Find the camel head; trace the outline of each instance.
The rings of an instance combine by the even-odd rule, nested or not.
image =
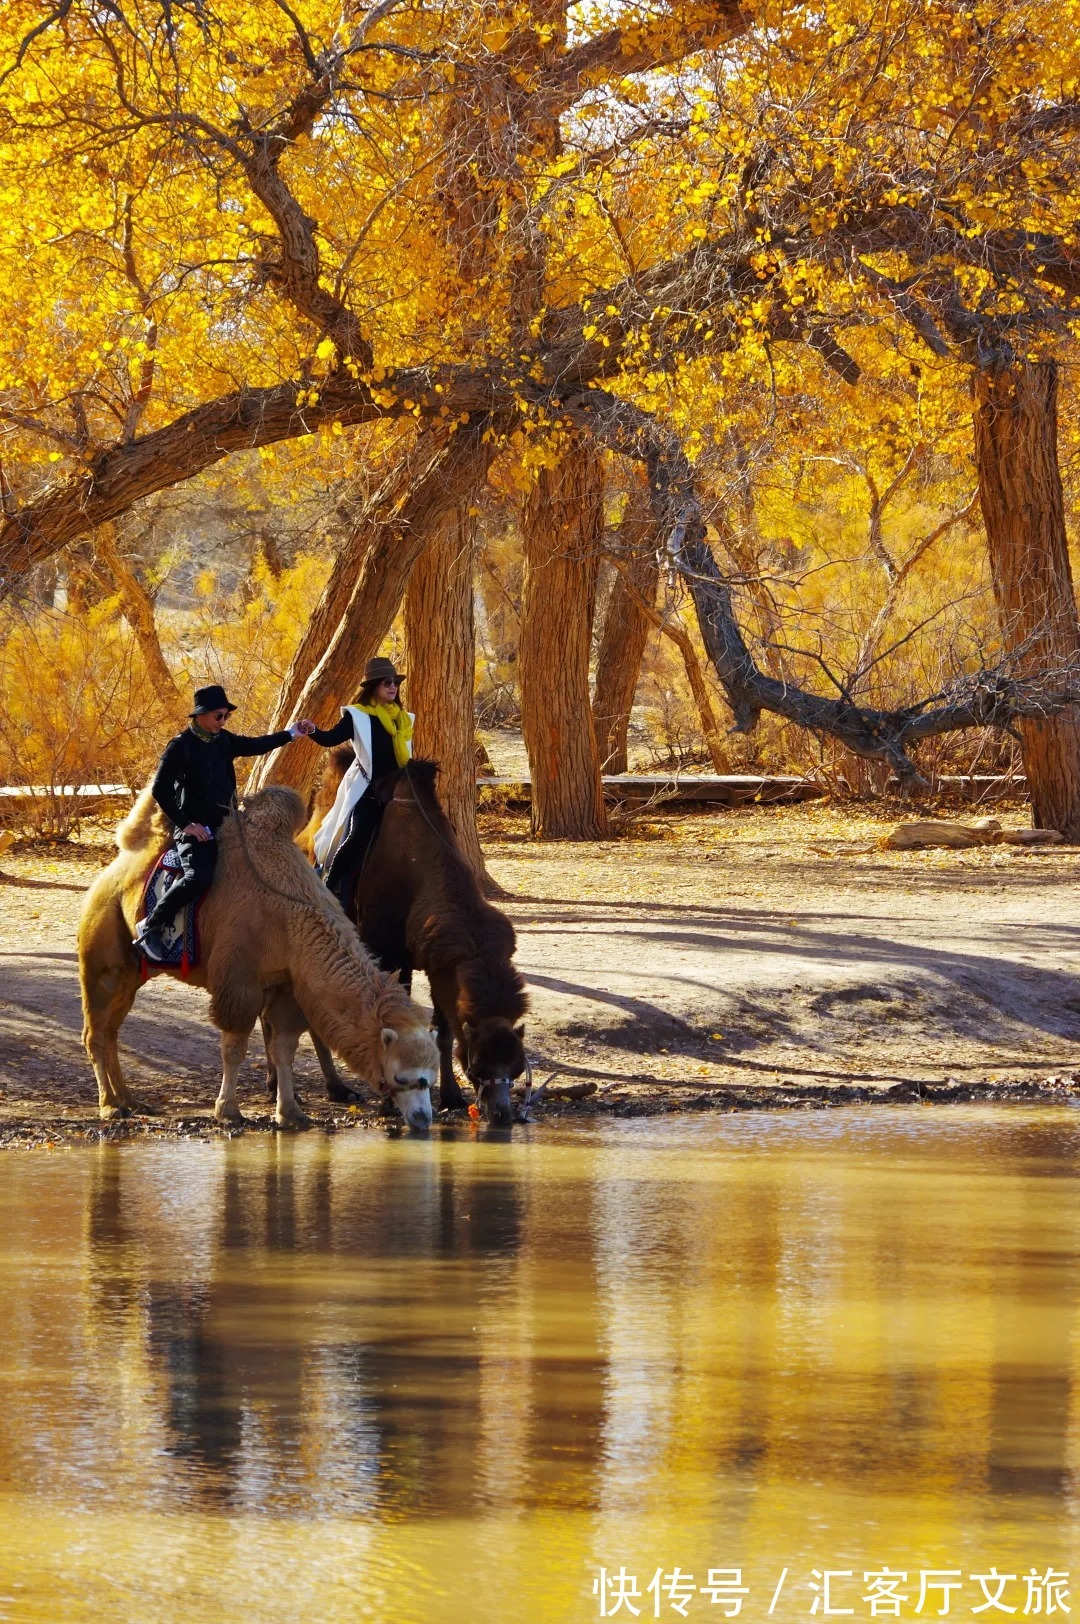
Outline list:
[[[527,1065],[523,1042],[524,1022],[514,1026],[503,1017],[489,1017],[475,1022],[465,1021],[462,1025],[462,1037],[457,1047],[458,1058],[475,1090],[479,1107],[488,1122],[494,1127],[510,1127],[513,1122],[511,1084],[525,1072]]]
[[[244,822],[247,833],[260,839],[279,840],[291,843],[302,827],[305,819],[305,806],[296,791],[285,786],[271,786],[250,797],[244,803]]]
[[[381,1030],[382,1062],[382,1075],[379,1081],[380,1090],[386,1100],[392,1102],[410,1128],[420,1130],[429,1128],[433,1117],[431,1090],[439,1072],[439,1054],[431,1029],[425,1024],[410,1023],[399,1028],[388,1024]]]

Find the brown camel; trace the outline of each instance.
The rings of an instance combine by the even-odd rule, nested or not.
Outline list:
[[[462,856],[453,830],[435,794],[437,763],[415,759],[374,787],[385,807],[377,836],[356,883],[354,908],[361,939],[387,970],[397,970],[408,985],[414,967],[426,972],[431,989],[440,1055],[440,1107],[461,1109],[466,1103],[453,1069],[453,1052],[475,1090],[479,1108],[493,1126],[508,1127],[513,1121],[510,1085],[528,1069],[523,1040],[528,998],[522,977],[511,961],[517,944],[512,923],[483,897],[472,870]]]
[[[439,1057],[426,1019],[395,976],[379,970],[336,902],[316,877],[293,840],[303,819],[302,801],[291,789],[271,788],[254,797],[241,815],[228,817],[218,833],[220,850],[215,879],[199,910],[201,962],[188,979],[211,992],[210,1016],[221,1032],[223,1078],[214,1113],[221,1120],[242,1120],[236,1096],[237,1076],[255,1020],[264,1015],[269,1055],[277,1074],[276,1122],[285,1127],[307,1122],[295,1100],[292,1066],[298,1039],[310,1020],[324,1041],[396,1106],[412,1128],[431,1124],[430,1096]],[[85,899],[78,932],[85,1044],[96,1074],[101,1116],[127,1115],[133,1105],[119,1064],[118,1033],[140,986],[140,965],[131,943],[149,873],[168,841],[168,826],[147,789],[117,830],[118,855],[93,883]]]

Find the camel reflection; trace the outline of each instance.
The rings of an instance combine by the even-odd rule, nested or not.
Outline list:
[[[626,1517],[661,1502],[670,1517],[702,1515],[761,1547],[774,1538],[775,1508],[808,1482],[823,1496],[897,1496],[949,1506],[974,1495],[1065,1504],[1076,1474],[1075,1307],[1080,1214],[1067,1195],[1080,1134],[1016,1117],[983,1142],[965,1129],[974,1175],[958,1180],[948,1142],[919,1143],[919,1161],[830,1162],[732,1138],[720,1162],[502,1145],[465,1137],[255,1143],[100,1149],[86,1166],[81,1231],[73,1242],[85,1311],[68,1317],[20,1305],[37,1358],[83,1370],[102,1403],[73,1412],[40,1400],[37,1424],[48,1445],[31,1451],[16,1413],[0,1414],[0,1449],[36,1482],[48,1476],[41,1459],[87,1461],[87,1482],[120,1480],[123,1493],[183,1505],[384,1521],[556,1510]],[[125,1426],[117,1430],[107,1398],[119,1384]],[[56,1204],[58,1235],[77,1209]]]
[[[160,1187],[147,1189],[137,1157],[104,1155],[95,1167],[87,1210],[91,1316],[99,1334],[112,1336],[112,1356],[141,1360],[161,1425],[169,1495],[186,1503],[268,1510],[294,1508],[298,1498],[350,1515],[454,1512],[511,1492],[529,1503],[562,1493],[569,1504],[594,1504],[603,1410],[603,1376],[591,1304],[594,1288],[589,1193],[583,1184],[558,1220],[529,1233],[536,1192],[505,1163],[502,1146],[480,1146],[464,1161],[457,1146],[380,1146],[378,1168],[278,1140],[273,1146],[217,1146],[207,1152],[197,1192],[174,1188],[163,1211]],[[547,1347],[536,1302],[573,1258],[573,1336],[579,1350],[567,1371],[559,1348]],[[198,1246],[189,1232],[196,1200],[204,1217]]]

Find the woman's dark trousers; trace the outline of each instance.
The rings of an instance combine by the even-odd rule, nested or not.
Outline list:
[[[374,840],[380,825],[383,807],[369,789],[353,808],[347,834],[333,859],[325,877],[325,884],[337,898],[349,918],[355,920],[355,892],[358,879],[370,847]]]

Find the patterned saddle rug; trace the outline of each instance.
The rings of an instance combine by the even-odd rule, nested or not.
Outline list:
[[[198,902],[195,907],[185,906],[160,933],[166,950],[165,959],[155,964],[140,954],[143,977],[162,969],[178,970],[185,976],[199,963],[197,918],[199,907]],[[170,845],[158,860],[147,881],[143,901],[142,918],[150,913],[182,876],[182,865],[175,847]]]

